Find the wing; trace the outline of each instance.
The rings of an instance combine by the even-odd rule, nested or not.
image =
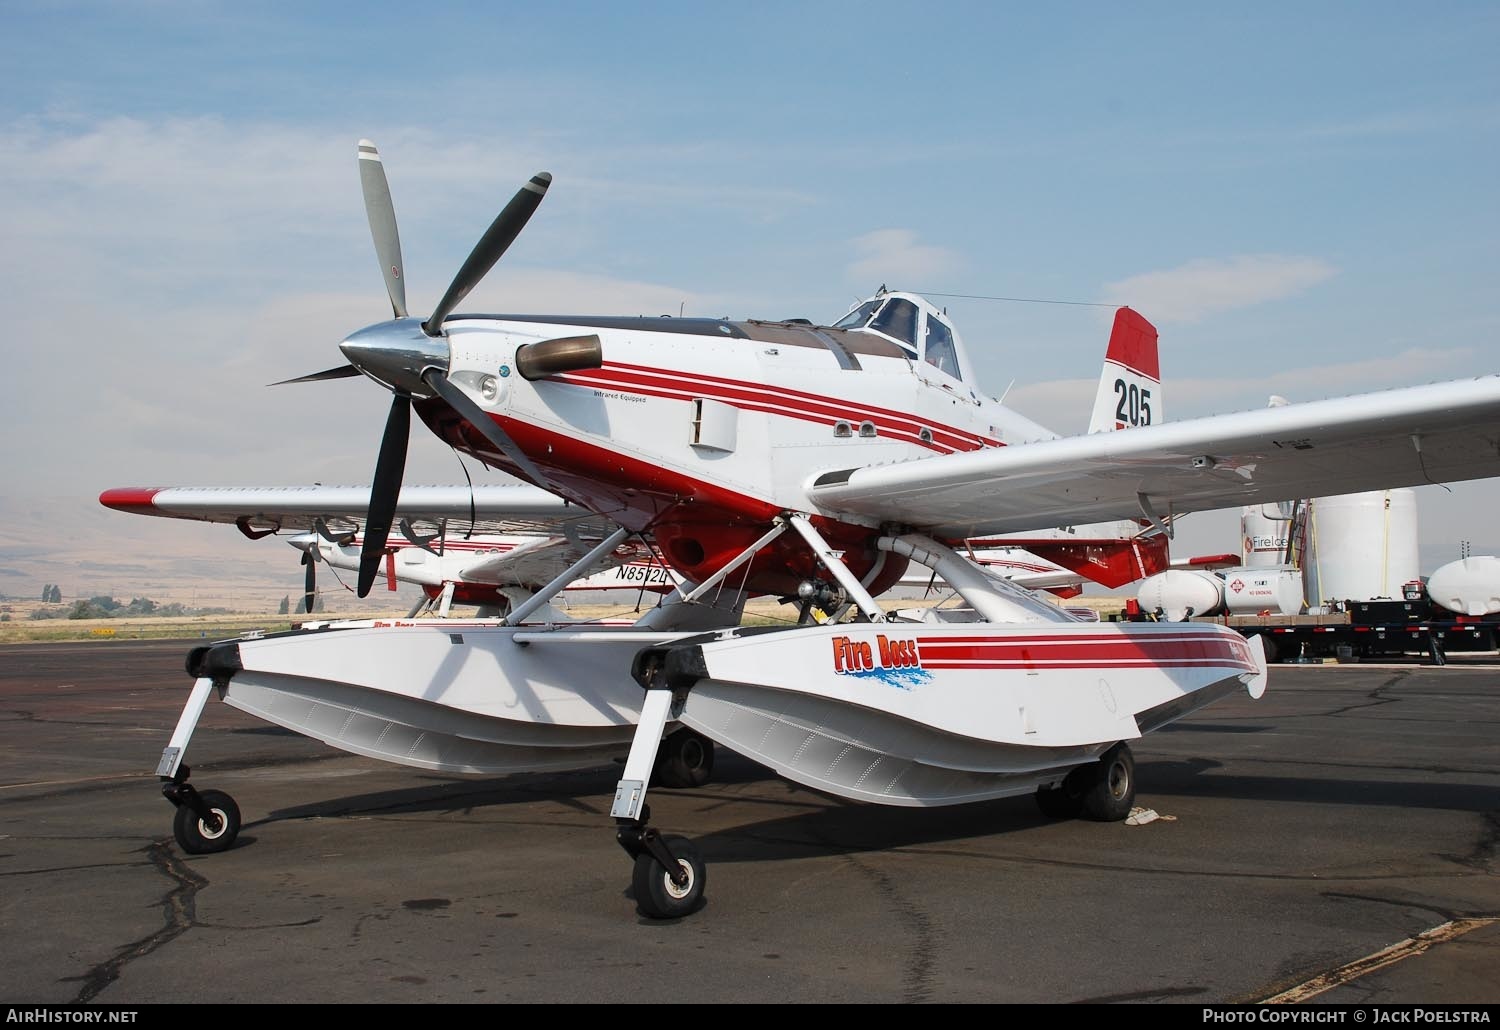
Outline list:
[[[1491,376],[1226,415],[831,472],[818,476],[809,492],[824,513],[876,523],[895,522],[951,539],[1121,518],[1160,516],[1305,497],[1500,476],[1500,374]]]
[[[474,554],[474,560],[460,566],[459,575],[464,583],[500,585],[548,583],[571,567],[585,550],[600,542],[594,533],[579,533],[571,540],[566,536],[541,535],[519,540],[515,537],[474,537],[468,540],[450,538],[444,551],[449,554],[463,554],[466,549]],[[625,543],[597,563],[595,574],[585,580],[575,581],[568,589],[601,589],[590,581],[607,578],[630,563],[640,563],[644,570],[654,570],[657,578],[664,578],[664,568],[656,563],[650,549],[641,542]],[[647,577],[642,573],[635,581],[616,577],[608,586],[626,589],[639,586]]]
[[[319,518],[337,532],[362,532],[369,501],[368,486],[302,486],[294,487],[223,488],[209,487],[119,488],[103,491],[99,501],[108,508],[137,514],[235,524],[248,536],[312,530]],[[450,537],[462,533],[507,534],[536,533],[605,536],[615,528],[612,523],[550,493],[530,487],[487,486],[470,489],[466,486],[402,487],[395,516],[429,532],[446,521]]]

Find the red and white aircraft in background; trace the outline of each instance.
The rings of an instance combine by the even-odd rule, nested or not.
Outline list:
[[[365,375],[394,394],[370,492],[359,586],[366,593],[378,575],[398,504],[411,410],[442,440],[619,526],[578,562],[580,571],[636,533],[689,583],[629,630],[526,627],[527,616],[577,573],[545,586],[501,621],[379,621],[202,647],[189,658],[197,681],[160,765],[183,847],[211,851],[232,843],[239,812],[226,794],[192,790],[180,759],[209,694],[350,750],[434,769],[487,772],[596,762],[623,749],[627,758],[612,810],[618,841],[633,858],[636,905],[649,916],[681,916],[701,904],[706,866],[691,841],[659,835],[643,804],[665,733],[677,724],[758,760],[797,782],[849,798],[894,805],[943,805],[1033,791],[1046,812],[1123,819],[1135,796],[1130,741],[1237,689],[1264,690],[1265,657],[1236,633],[1215,625],[1086,624],[969,564],[949,546],[969,539],[1088,523],[1139,519],[1164,532],[1169,517],[1196,510],[1500,474],[1500,375],[1165,424],[1145,383],[1123,372],[1114,414],[1129,430],[1062,438],[981,394],[959,337],[943,312],[912,293],[880,292],[831,327],[796,321],[455,314],[457,306],[511,244],[547,190],[551,176],[534,176],[494,221],[428,318],[408,316],[399,243],[384,173],[372,144],[359,146],[366,204],[395,319],[354,332],[341,346],[349,364],[305,379]],[[915,562],[935,570],[969,605],[919,622],[891,621],[874,600]],[[736,627],[733,608],[702,609],[723,596],[748,593],[793,594],[831,619],[779,629]]]
[[[388,589],[395,592],[398,581],[421,586],[425,598],[407,616],[432,608],[446,616],[452,604],[479,606],[481,618],[500,616],[563,572],[617,527],[532,487],[412,487],[404,489],[396,512],[400,534],[387,539],[382,565]],[[302,611],[315,609],[316,564],[353,572],[360,570],[363,524],[370,501],[369,487],[249,487],[117,488],[104,491],[99,500],[107,507],[131,513],[235,525],[251,540],[276,535],[302,552],[305,575]],[[655,594],[669,591],[681,581],[644,543],[630,539],[599,559],[596,571],[568,584],[570,594],[616,590],[642,590]]]

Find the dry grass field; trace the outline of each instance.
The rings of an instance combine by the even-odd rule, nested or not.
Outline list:
[[[255,611],[160,617],[92,619],[31,619],[31,613],[38,608],[65,608],[70,605],[46,606],[37,601],[9,601],[0,603],[0,614],[9,615],[9,621],[0,621],[0,644],[72,640],[165,639],[224,639],[254,631],[275,632],[288,629],[306,617],[269,614]],[[564,608],[571,619],[582,621],[631,619],[637,615],[634,597],[611,604],[571,604]],[[746,623],[753,625],[791,624],[796,621],[796,609],[762,597],[747,604]],[[375,602],[319,616],[337,618],[379,618],[404,617],[410,605],[390,606],[378,593],[368,600]],[[1070,607],[1091,607],[1106,616],[1120,607],[1120,597],[1075,598],[1068,602]],[[886,611],[910,607],[924,607],[934,602],[929,599],[882,599]]]

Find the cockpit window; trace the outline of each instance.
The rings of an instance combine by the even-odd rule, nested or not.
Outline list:
[[[864,328],[868,320],[881,303],[880,299],[873,299],[865,302],[849,313],[834,324],[833,328],[850,329]]]
[[[926,325],[926,335],[924,353],[924,360],[955,379],[962,380],[951,330],[930,313]]]
[[[899,298],[891,298],[869,324],[869,328],[880,332],[914,349],[917,343],[916,336],[918,309],[912,302]]]

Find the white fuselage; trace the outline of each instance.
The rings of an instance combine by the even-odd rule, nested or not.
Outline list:
[[[827,471],[1055,437],[1054,433],[979,393],[954,333],[955,375],[920,359],[919,352],[874,333],[788,324],[668,319],[544,321],[457,317],[446,324],[450,375],[519,445],[547,478],[547,487],[633,530],[651,530],[669,564],[689,579],[704,580],[755,538],[779,511],[817,511],[807,491],[814,478]],[[586,333],[600,337],[603,365],[527,381],[515,372],[519,348],[542,340]],[[790,550],[773,548],[750,567],[751,590],[787,591],[815,570]],[[872,528],[844,519],[823,519],[824,532],[862,577],[875,565]],[[440,402],[417,406],[437,434],[499,466],[510,464],[493,447],[444,417]],[[940,317],[922,301],[923,319]],[[894,567],[883,574],[890,585],[900,573]]]

